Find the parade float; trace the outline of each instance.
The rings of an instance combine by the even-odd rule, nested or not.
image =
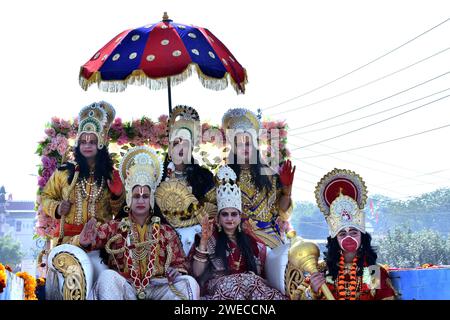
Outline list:
[[[129,121],[124,121],[119,117],[115,118],[109,132],[109,149],[116,166],[127,151],[136,146],[152,146],[163,158],[167,152],[169,142],[168,133],[168,120],[172,110],[171,87],[180,83],[195,72],[206,89],[224,90],[230,82],[237,93],[244,93],[248,74],[225,45],[207,29],[173,22],[165,13],[162,21],[135,29],[126,30],[120,33],[98,51],[81,67],[79,81],[82,88],[86,90],[91,84],[97,84],[99,89],[108,92],[124,91],[128,85],[144,85],[152,89],[168,89],[169,115],[161,115],[156,119],[145,116]],[[73,148],[79,124],[76,119],[62,119],[55,117],[46,125],[44,138],[40,141],[36,152],[41,158],[38,173],[38,196],[36,202],[37,218],[36,233],[46,244],[38,259],[38,278],[24,273],[14,273],[0,263],[0,300],[32,300],[37,298],[36,292],[45,288],[45,295],[38,296],[45,299],[86,300],[99,274],[108,267],[102,262],[97,251],[87,252],[76,246],[65,244],[54,245],[50,241],[63,235],[64,224],[44,213],[40,194],[57,167],[73,158]],[[291,299],[298,299],[298,290],[307,274],[316,271],[320,253],[315,245],[304,241],[292,231],[287,234],[284,244],[268,250],[266,269],[268,283]],[[425,266],[414,269],[390,269],[389,273],[398,295],[397,299],[450,299],[450,268],[443,266]],[[170,199],[184,192],[167,187],[165,195],[161,195],[160,204],[168,219],[177,230],[186,255],[194,241],[194,235],[201,230],[199,218],[191,208],[196,205],[195,200],[176,203],[180,207],[174,208]],[[201,123],[201,136],[206,137],[194,151],[194,157],[204,166],[215,172],[224,161],[229,149],[225,142],[225,130],[219,125]],[[285,121],[272,121],[265,119],[262,123],[263,133],[259,138],[261,142],[262,155],[267,163],[276,158],[279,163],[289,158],[289,151],[286,146],[288,131]],[[206,215],[215,215],[212,208],[202,208]]]

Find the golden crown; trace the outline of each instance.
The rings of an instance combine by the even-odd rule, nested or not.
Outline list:
[[[329,232],[331,237],[335,237],[340,230],[352,227],[357,229],[364,233],[365,231],[365,216],[363,211],[367,198],[367,189],[365,183],[361,177],[353,171],[342,169],[334,169],[325,175],[316,186],[315,194],[318,207],[324,215],[329,227]]]
[[[131,206],[132,192],[133,188],[138,185],[143,186],[148,186],[151,191],[151,205],[154,206],[154,196],[156,189],[161,182],[163,170],[163,164],[157,153],[152,149],[146,146],[141,146],[130,149],[124,156],[119,165],[119,171],[121,179],[125,187],[126,195],[126,201],[128,206]]]
[[[191,141],[193,145],[197,145],[199,143],[201,134],[200,118],[198,112],[194,108],[187,106],[177,105],[172,111],[170,115],[168,127],[169,127],[169,140],[172,141],[179,137]]]
[[[80,111],[78,119],[78,132],[76,141],[75,146],[78,144],[78,140],[83,133],[91,133],[96,135],[98,140],[97,145],[99,149],[102,149],[104,145],[107,145],[109,140],[108,135],[109,130],[113,121],[115,117],[115,110],[112,105],[104,101],[100,101],[91,104],[85,107]]]

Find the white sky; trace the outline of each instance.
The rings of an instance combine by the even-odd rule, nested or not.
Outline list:
[[[248,72],[247,94],[237,96],[232,88],[219,92],[204,89],[195,75],[172,90],[173,104],[185,104],[195,106],[202,118],[218,124],[223,113],[230,107],[244,106],[254,110],[271,106],[294,97],[336,78],[374,59],[450,17],[450,1],[438,1],[238,1],[90,1],[5,1],[0,12],[1,48],[0,104],[2,112],[0,120],[0,182],[16,199],[33,200],[36,189],[36,169],[39,159],[34,153],[38,141],[43,135],[44,124],[54,116],[72,118],[84,106],[94,101],[105,100],[114,105],[118,116],[126,120],[146,115],[154,119],[167,111],[167,91],[149,91],[146,87],[129,87],[124,93],[103,93],[93,86],[85,93],[78,85],[78,68],[109,40],[121,31],[160,21],[165,10],[175,22],[191,24],[208,28],[229,48]],[[450,185],[450,153],[449,149],[450,127],[430,133],[378,146],[335,155],[294,161],[298,168],[294,193],[295,200],[314,200],[314,186],[324,174],[335,167],[351,169],[362,175],[371,193],[381,193],[392,197],[403,198]],[[281,111],[274,118],[286,118],[291,128],[307,125],[381,99],[450,70],[450,50],[384,80],[337,98],[289,113],[284,111],[332,96],[393,72],[450,46],[450,21],[408,45],[350,76],[313,93],[263,112],[264,116]],[[450,102],[449,98],[347,136],[293,152],[299,158],[362,146],[407,135],[450,124]],[[381,111],[450,87],[450,74],[406,93],[343,117],[298,131],[321,128]],[[291,143],[302,146],[364,126],[446,95],[450,91],[383,114],[342,126],[288,138]]]

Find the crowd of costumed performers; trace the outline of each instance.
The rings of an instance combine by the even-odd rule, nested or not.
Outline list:
[[[263,140],[259,132],[267,127],[260,116],[245,108],[230,109],[223,116],[219,135],[225,142],[218,145],[226,153],[214,167],[199,164],[194,155],[203,139],[204,126],[197,111],[189,106],[176,106],[168,118],[160,117],[160,124],[150,123],[155,129],[158,125],[157,141],[143,138],[137,146],[124,138],[134,131],[115,118],[115,109],[102,100],[84,107],[73,124],[64,123],[61,130],[46,130],[52,136],[40,150],[45,167],[40,178],[38,230],[50,240],[47,251],[62,244],[70,244],[90,253],[97,251],[107,268],[98,275],[87,299],[153,299],[273,300],[298,299],[378,299],[393,298],[395,294],[385,269],[379,268],[379,283],[375,284],[370,270],[376,267],[377,254],[371,245],[371,236],[365,231],[363,210],[367,196],[366,186],[361,178],[352,171],[336,169],[324,176],[317,186],[316,197],[319,208],[324,214],[330,230],[325,258],[316,271],[308,274],[297,288],[295,297],[270,286],[266,278],[266,258],[269,251],[288,243],[286,235],[292,228],[289,222],[293,207],[292,192],[295,170],[279,142],[285,138],[285,131],[273,149],[282,153],[280,165],[272,166],[262,152]],[[195,225],[199,226],[188,249],[184,249],[178,229]],[[119,155],[109,150],[111,141],[126,146]],[[66,148],[60,150],[51,144],[52,139],[66,140]],[[67,144],[68,138],[75,140],[72,149]],[[298,264],[294,254],[293,263]]]

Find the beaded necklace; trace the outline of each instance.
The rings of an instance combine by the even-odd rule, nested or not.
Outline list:
[[[75,224],[79,225],[83,223],[83,199],[86,199],[88,202],[88,220],[93,217],[96,217],[96,205],[99,201],[105,186],[105,182],[102,176],[100,188],[95,181],[89,182],[84,176],[76,185],[76,211]],[[91,171],[89,180],[93,180],[94,173]],[[90,193],[87,192],[87,186],[91,187],[90,188]]]

